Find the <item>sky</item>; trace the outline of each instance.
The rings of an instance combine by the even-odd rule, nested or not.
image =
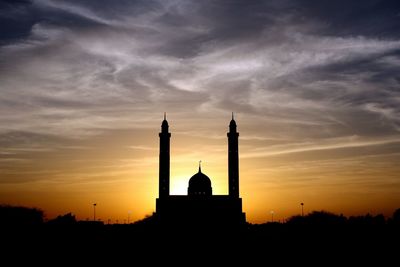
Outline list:
[[[240,193],[248,221],[256,223],[270,221],[272,210],[274,220],[282,220],[302,212],[300,203],[304,203],[304,211],[325,210],[348,216],[381,213],[389,217],[400,204],[400,7],[398,0],[327,1],[311,0],[234,1],[230,0],[213,1],[91,0],[0,0],[0,203],[42,208],[49,219],[72,211],[81,221],[93,217],[93,203],[97,203],[96,216],[104,221],[123,222],[138,220],[155,211],[155,200],[158,195],[158,134],[165,111],[171,130],[171,194],[186,194],[189,178],[197,171],[198,161],[202,159],[202,171],[212,179],[213,194],[227,194],[227,133],[232,111],[238,124],[240,161]]]

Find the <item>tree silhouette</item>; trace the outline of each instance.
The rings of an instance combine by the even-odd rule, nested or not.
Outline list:
[[[0,208],[0,225],[18,226],[21,225],[37,225],[43,223],[44,214],[42,210],[35,208],[31,208],[19,206],[1,205]]]
[[[68,214],[58,216],[54,219],[48,221],[49,224],[63,225],[67,225],[74,224],[77,222],[75,216],[71,213],[66,213]]]

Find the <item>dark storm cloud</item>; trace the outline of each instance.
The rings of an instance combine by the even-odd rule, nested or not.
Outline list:
[[[29,35],[31,28],[37,20],[34,15],[29,14],[29,7],[33,4],[29,1],[0,1],[0,41],[1,39],[0,45],[8,41],[12,41],[17,39],[26,37]]]
[[[397,30],[400,26],[400,5],[398,0],[364,0],[348,1],[344,0],[334,1],[300,0],[297,5],[303,16],[313,19],[321,24],[322,31],[318,33],[329,34],[340,36],[351,36],[358,35],[383,38],[398,38],[400,34]]]
[[[241,169],[245,190],[256,188],[248,203],[264,198],[266,203],[279,198],[293,201],[313,195],[307,202],[324,205],[332,199],[327,192],[340,193],[340,202],[355,208],[354,196],[362,191],[373,203],[395,202],[400,194],[398,186],[400,134],[400,2],[396,0],[269,0],[0,0],[0,185],[0,202],[37,201],[51,209],[46,198],[72,203],[114,198],[115,191],[127,203],[131,193],[144,201],[152,190],[158,159],[157,135],[163,112],[167,112],[173,138],[171,182],[182,174],[199,159],[205,159],[217,189],[226,161],[226,133],[232,110],[235,114],[240,132]],[[348,192],[348,198],[343,198],[342,192]],[[211,173],[213,163],[217,172]]]
[[[258,118],[275,129],[275,136],[324,138],[335,136],[360,135],[373,136],[398,134],[399,127],[399,94],[400,39],[398,31],[400,18],[399,4],[395,1],[169,1],[63,1],[38,0],[34,1],[1,1],[0,72],[1,83],[0,109],[4,132],[13,130],[47,134],[58,134],[78,137],[100,132],[111,127],[121,127],[153,112],[172,111],[178,115],[187,110],[197,110],[201,112],[227,112],[232,110]],[[318,126],[305,130],[305,124]]]
[[[22,0],[15,1],[11,0],[7,1],[0,1],[0,44],[7,44],[11,42],[22,41],[29,37],[31,34],[32,28],[39,23],[46,23],[57,26],[74,28],[75,27],[83,28],[88,27],[94,27],[98,25],[100,21],[94,21],[87,17],[80,16],[79,14],[75,14],[67,10],[64,10],[41,4],[42,1]]]

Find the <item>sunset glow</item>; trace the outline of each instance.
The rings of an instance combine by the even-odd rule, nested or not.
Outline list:
[[[211,178],[213,194],[228,194],[228,169],[227,133],[232,111],[238,124],[240,168],[240,194],[247,220],[255,223],[269,221],[274,210],[274,220],[281,221],[302,212],[300,203],[304,203],[304,211],[325,210],[348,216],[368,213],[390,215],[400,206],[400,35],[399,9],[384,6],[377,1],[364,7],[365,15],[355,3],[352,13],[338,12],[344,8],[338,3],[308,5],[298,1],[131,1],[68,1],[35,0],[1,4],[0,21],[4,21],[0,43],[0,203],[42,208],[49,219],[72,211],[79,220],[93,219],[93,203],[97,203],[97,217],[105,222],[127,221],[129,212],[131,222],[155,212],[155,200],[158,196],[159,133],[164,111],[167,115],[171,134],[171,194],[187,194],[188,180],[198,169],[198,161],[202,160],[202,171]]]

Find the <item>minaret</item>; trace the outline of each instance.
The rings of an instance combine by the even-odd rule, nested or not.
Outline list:
[[[229,126],[229,132],[227,133],[228,139],[228,176],[229,196],[232,197],[239,198],[239,165],[238,144],[238,140],[239,134],[237,131],[237,127],[232,111],[232,119]]]
[[[166,118],[166,113],[164,113],[164,119],[161,126],[161,132],[159,133],[160,141],[159,164],[159,199],[164,198],[169,196],[169,190],[170,170],[170,141],[171,133],[167,132],[169,127]]]

